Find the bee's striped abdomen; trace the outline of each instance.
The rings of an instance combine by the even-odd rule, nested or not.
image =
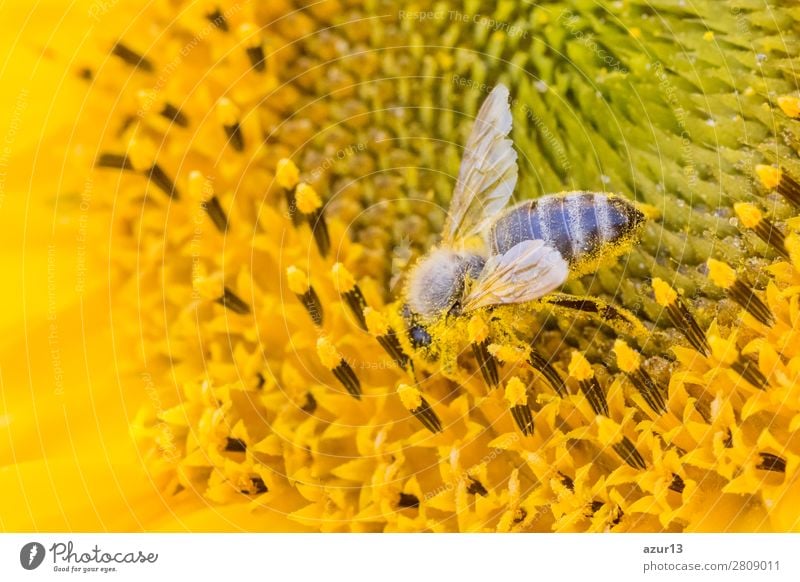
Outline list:
[[[571,267],[581,271],[579,265],[584,265],[601,255],[617,256],[622,251],[625,243],[636,238],[640,227],[644,220],[644,215],[625,199],[615,196],[582,192],[550,195],[537,199],[523,202],[511,208],[497,219],[491,229],[490,240],[494,254],[501,254],[525,240],[538,239],[557,249]]]

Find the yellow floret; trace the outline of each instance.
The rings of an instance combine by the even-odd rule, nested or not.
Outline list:
[[[709,277],[714,284],[724,289],[728,289],[736,282],[736,274],[735,270],[725,263],[710,258],[707,262],[709,270]]]
[[[781,169],[772,166],[764,165],[757,165],[755,169],[757,175],[764,188],[769,189],[775,189],[779,184],[782,178],[783,173]]]
[[[342,360],[342,357],[330,340],[325,337],[320,337],[317,341],[316,347],[318,356],[322,364],[327,368],[332,370],[339,366]]]
[[[276,168],[276,180],[280,186],[286,189],[293,189],[297,184],[299,180],[299,171],[297,167],[290,159],[284,158],[279,161]]]
[[[363,312],[369,332],[376,336],[383,336],[389,334],[389,326],[385,317],[379,312],[370,307],[366,307]]]
[[[676,302],[678,295],[676,291],[669,286],[666,282],[659,278],[654,278],[652,282],[652,287],[654,291],[655,299],[658,304],[665,307],[672,305]]]
[[[468,324],[468,331],[469,341],[472,343],[479,344],[485,341],[489,334],[489,328],[484,319],[484,318],[476,314],[470,320]]]
[[[614,351],[616,355],[617,365],[623,372],[630,373],[634,372],[640,368],[641,362],[641,358],[640,354],[630,347],[624,341],[617,339],[614,344]]]
[[[305,183],[298,184],[295,192],[297,208],[302,214],[310,214],[317,210],[322,206],[322,202],[318,194],[311,186]]]
[[[527,406],[528,398],[526,387],[522,381],[517,377],[512,377],[507,383],[504,394],[506,400],[510,406]]]
[[[568,368],[568,372],[570,376],[578,380],[587,380],[594,377],[594,372],[589,362],[581,353],[576,351],[572,355]]]
[[[797,118],[800,117],[800,99],[796,96],[780,96],[777,100],[779,106],[786,115],[793,118]]]
[[[310,286],[307,275],[301,270],[294,266],[289,266],[286,271],[289,289],[294,293],[298,295],[302,295],[306,293]]]
[[[337,290],[340,294],[349,292],[355,287],[356,283],[354,278],[347,268],[341,263],[335,263],[332,268],[332,275],[334,280],[334,284]]]
[[[739,219],[746,228],[755,228],[762,220],[762,214],[755,205],[748,203],[736,203],[734,206],[735,213]]]
[[[397,389],[397,392],[405,408],[411,411],[418,409],[422,404],[422,396],[420,392],[417,388],[404,384],[400,384]]]

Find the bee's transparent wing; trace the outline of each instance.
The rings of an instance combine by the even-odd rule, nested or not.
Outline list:
[[[526,240],[514,246],[504,254],[490,257],[487,261],[482,272],[465,299],[462,307],[465,312],[492,305],[523,303],[534,300],[556,289],[565,282],[569,274],[568,265],[557,250],[547,245],[541,240]]]
[[[512,117],[509,102],[509,90],[501,84],[496,86],[481,106],[466,145],[443,234],[445,246],[452,246],[455,242],[480,233],[488,221],[505,207],[515,188],[518,173],[517,156],[512,140],[507,137],[512,127]]]

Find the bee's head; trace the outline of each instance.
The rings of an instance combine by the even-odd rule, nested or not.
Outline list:
[[[441,248],[436,248],[420,260],[410,274],[406,293],[408,305],[412,313],[418,315],[423,322],[428,322],[449,313],[458,311],[464,292],[467,278],[477,278],[484,266],[484,259],[476,254]]]

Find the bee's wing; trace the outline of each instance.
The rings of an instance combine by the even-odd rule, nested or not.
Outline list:
[[[504,254],[490,257],[487,261],[483,270],[465,299],[462,307],[465,312],[492,305],[521,303],[534,300],[552,291],[565,282],[569,274],[568,265],[557,250],[547,245],[541,240],[526,240],[514,246]]]
[[[507,137],[512,127],[512,117],[509,102],[509,90],[501,84],[496,86],[481,106],[466,145],[443,234],[444,244],[451,247],[456,241],[481,233],[488,221],[505,207],[513,192],[517,181],[517,156],[512,140]]]

